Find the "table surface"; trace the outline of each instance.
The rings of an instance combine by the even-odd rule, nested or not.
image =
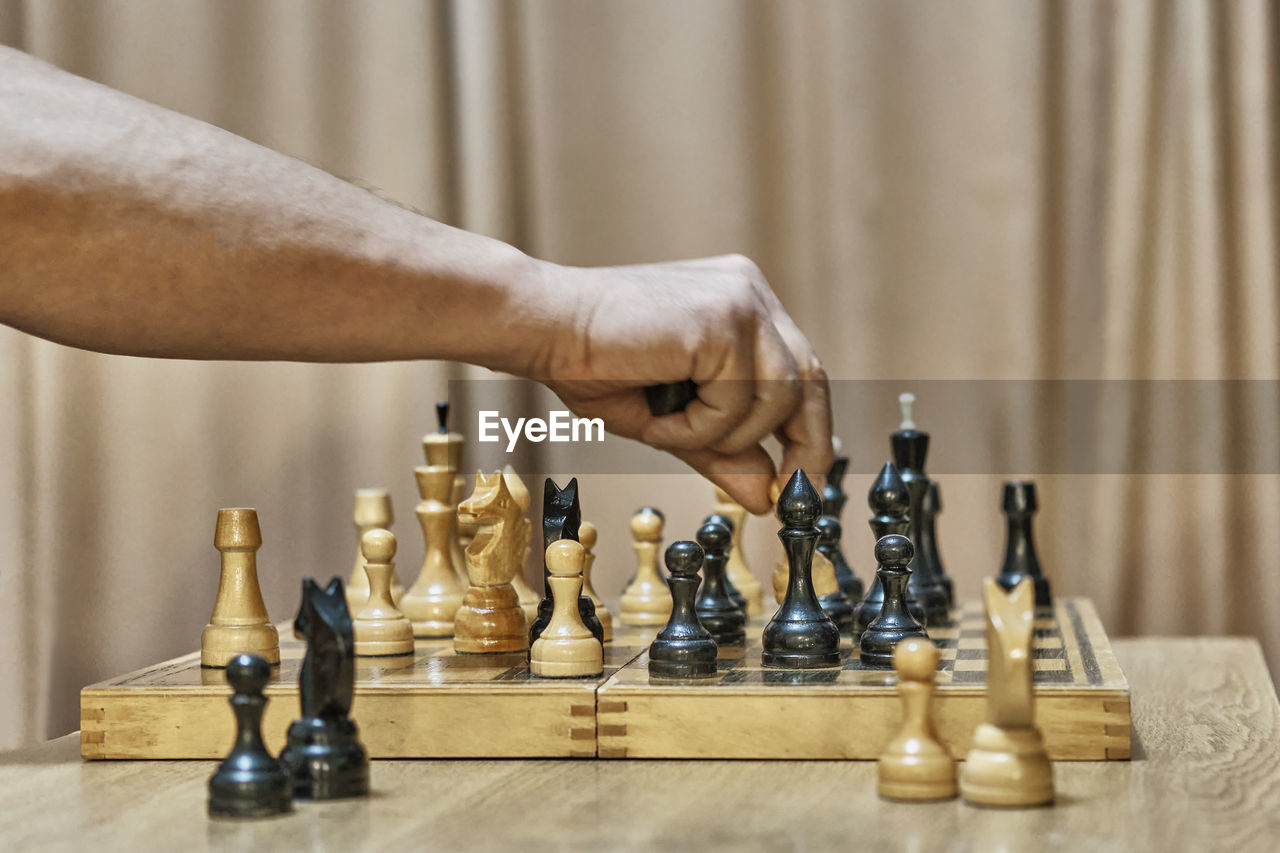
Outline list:
[[[1280,707],[1258,644],[1249,638],[1117,640],[1114,648],[1132,688],[1133,760],[1129,762],[1062,762],[1054,765],[1058,796],[1055,806],[1028,810],[979,809],[954,801],[938,804],[895,804],[877,799],[875,762],[834,761],[436,760],[374,762],[371,798],[325,804],[299,803],[291,815],[256,821],[209,820],[206,815],[206,782],[214,761],[81,762],[76,734],[0,756],[0,849],[184,850],[415,850],[430,849],[573,850],[664,849],[731,850],[896,849],[919,850],[1280,850]]]

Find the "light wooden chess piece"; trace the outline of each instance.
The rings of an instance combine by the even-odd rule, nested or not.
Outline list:
[[[349,611],[354,613],[364,606],[368,599],[369,589],[361,547],[363,534],[373,529],[390,529],[394,519],[390,494],[386,489],[374,488],[356,489],[353,518],[357,533],[354,566],[345,591]],[[391,584],[392,602],[399,602],[405,590],[397,576],[393,574]]]
[[[512,494],[507,476],[498,472],[488,475],[476,472],[474,494],[458,506],[458,516],[461,522],[474,525],[476,532],[465,553],[466,566],[469,582],[462,604],[455,617],[454,650],[460,653],[502,653],[523,651],[529,648],[528,622],[511,581],[521,566],[528,539],[528,525],[519,502]]]
[[[591,522],[582,522],[579,528],[578,540],[585,550],[585,560],[583,570],[583,592],[594,602],[596,615],[602,625],[604,642],[612,641],[612,616],[602,599],[598,596],[593,588],[591,575],[595,559],[593,549],[597,541],[597,530]]]
[[[527,620],[531,625],[536,618],[541,598],[525,579],[525,568],[528,564],[531,550],[531,528],[527,515],[531,500],[530,494],[526,486],[512,466],[506,465],[502,472],[512,495],[519,504],[523,514],[523,532],[518,534],[524,544],[511,583],[516,592]]]
[[[715,493],[716,498],[715,512],[725,515],[733,524],[729,559],[726,570],[731,583],[746,599],[748,617],[763,613],[763,587],[751,571],[745,560],[743,544],[744,540],[744,529],[748,514],[745,508],[732,499],[722,488],[716,486]]]
[[[413,628],[410,620],[396,608],[390,597],[390,581],[394,568],[393,558],[396,552],[396,538],[389,530],[375,529],[365,533],[361,541],[370,590],[368,602],[353,618],[354,654],[361,657],[407,655],[414,652]]]
[[[422,501],[416,508],[425,543],[425,557],[419,576],[399,603],[400,610],[412,621],[414,636],[427,638],[453,636],[455,615],[462,604],[463,589],[459,586],[452,562],[450,544],[453,540],[456,521],[456,508],[448,502],[452,495],[454,475],[447,467],[427,466],[415,468],[415,476]]]
[[[214,543],[221,556],[221,570],[218,590],[209,624],[203,629],[201,641],[201,665],[207,667],[224,667],[241,653],[260,656],[273,666],[280,663],[278,630],[270,622],[260,589],[256,566],[256,552],[263,544],[256,510],[248,508],[219,509],[216,523]]]
[[[960,791],[965,800],[974,804],[996,806],[1034,806],[1051,803],[1054,798],[1053,774],[1041,734],[1034,722],[1034,689],[1033,685],[1034,585],[1030,578],[1022,579],[1008,596],[993,578],[983,581],[988,661],[986,721],[977,727],[960,778]]]
[[[563,678],[599,676],[603,670],[603,648],[583,622],[579,610],[578,601],[583,589],[583,571],[586,553],[582,545],[574,540],[562,539],[554,542],[547,549],[545,557],[550,576],[547,581],[552,591],[554,607],[550,620],[530,649],[530,671],[534,676]]]
[[[630,524],[637,563],[637,570],[635,578],[625,591],[620,602],[620,619],[624,624],[640,626],[665,625],[669,619],[673,604],[670,589],[658,570],[658,556],[663,530],[663,519],[656,511],[647,507],[634,514]]]
[[[422,446],[427,466],[448,468],[452,476],[448,494],[439,499],[443,502],[448,502],[455,512],[465,486],[459,474],[464,437],[460,434],[449,430],[447,424],[450,407],[448,401],[438,401],[436,405],[438,424],[436,432],[423,435]],[[466,589],[467,581],[458,530],[456,524],[444,546],[450,553],[450,562],[453,569],[459,590]]]
[[[932,704],[935,677],[940,654],[938,648],[928,639],[909,638],[895,648],[893,661],[898,677],[898,688],[903,708],[903,723],[897,735],[887,746],[878,762],[878,794],[888,799],[914,801],[946,800],[956,796],[956,763],[937,736],[933,723]]]
[[[466,478],[455,472],[449,504],[453,507],[455,518],[455,533],[450,539],[451,560],[461,589],[465,590],[468,584],[468,579],[465,568],[465,551],[475,533],[475,527],[469,524],[465,526],[457,516],[456,509],[465,498]]]

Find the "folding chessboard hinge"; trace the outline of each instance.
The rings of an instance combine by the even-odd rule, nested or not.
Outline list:
[[[106,709],[99,707],[86,707],[82,706],[80,717],[82,723],[87,722],[98,722],[104,720],[106,716]]]
[[[573,717],[594,717],[596,713],[596,708],[592,705],[570,705],[570,715]]]
[[[578,727],[569,729],[569,735],[571,740],[595,740],[596,736],[596,731],[595,727],[589,728]]]
[[[609,700],[599,700],[597,708],[598,713],[622,713],[628,711],[628,706],[626,701]]]
[[[598,751],[598,757],[603,758],[611,758],[624,759],[628,757],[628,752],[626,747],[605,747],[601,746]]]
[[[602,723],[598,725],[598,736],[602,737],[621,736],[626,736],[627,732],[627,728],[626,724],[604,724]]]

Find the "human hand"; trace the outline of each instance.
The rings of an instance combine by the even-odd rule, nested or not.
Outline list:
[[[670,452],[722,487],[754,514],[770,511],[769,485],[802,467],[819,488],[831,461],[831,416],[827,377],[810,344],[782,306],[756,265],[740,255],[688,261],[610,268],[570,268],[547,265],[548,292],[563,295],[563,324],[536,359],[533,377],[545,382],[577,415],[602,418],[608,430]],[[691,379],[698,385],[698,397],[681,412],[655,418],[650,412],[643,392],[646,385]],[[771,433],[781,442],[783,453],[779,471],[760,442]]]

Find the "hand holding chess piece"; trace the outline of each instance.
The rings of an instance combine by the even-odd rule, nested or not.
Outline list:
[[[893,663],[898,675],[898,688],[903,707],[903,724],[898,734],[886,747],[878,762],[878,794],[886,799],[912,801],[932,801],[956,797],[956,763],[943,744],[939,742],[933,723],[932,704],[935,675],[941,653],[932,642],[919,638],[910,638],[899,644],[894,651]]]
[[[1047,804],[1054,800],[1053,772],[1041,734],[1034,722],[1033,651],[1035,588],[1032,578],[1024,578],[1008,597],[993,578],[984,581],[984,600],[986,615],[986,638],[989,661],[986,721],[978,726],[960,778],[960,791],[965,800],[974,804],[996,806],[1033,806]]]

